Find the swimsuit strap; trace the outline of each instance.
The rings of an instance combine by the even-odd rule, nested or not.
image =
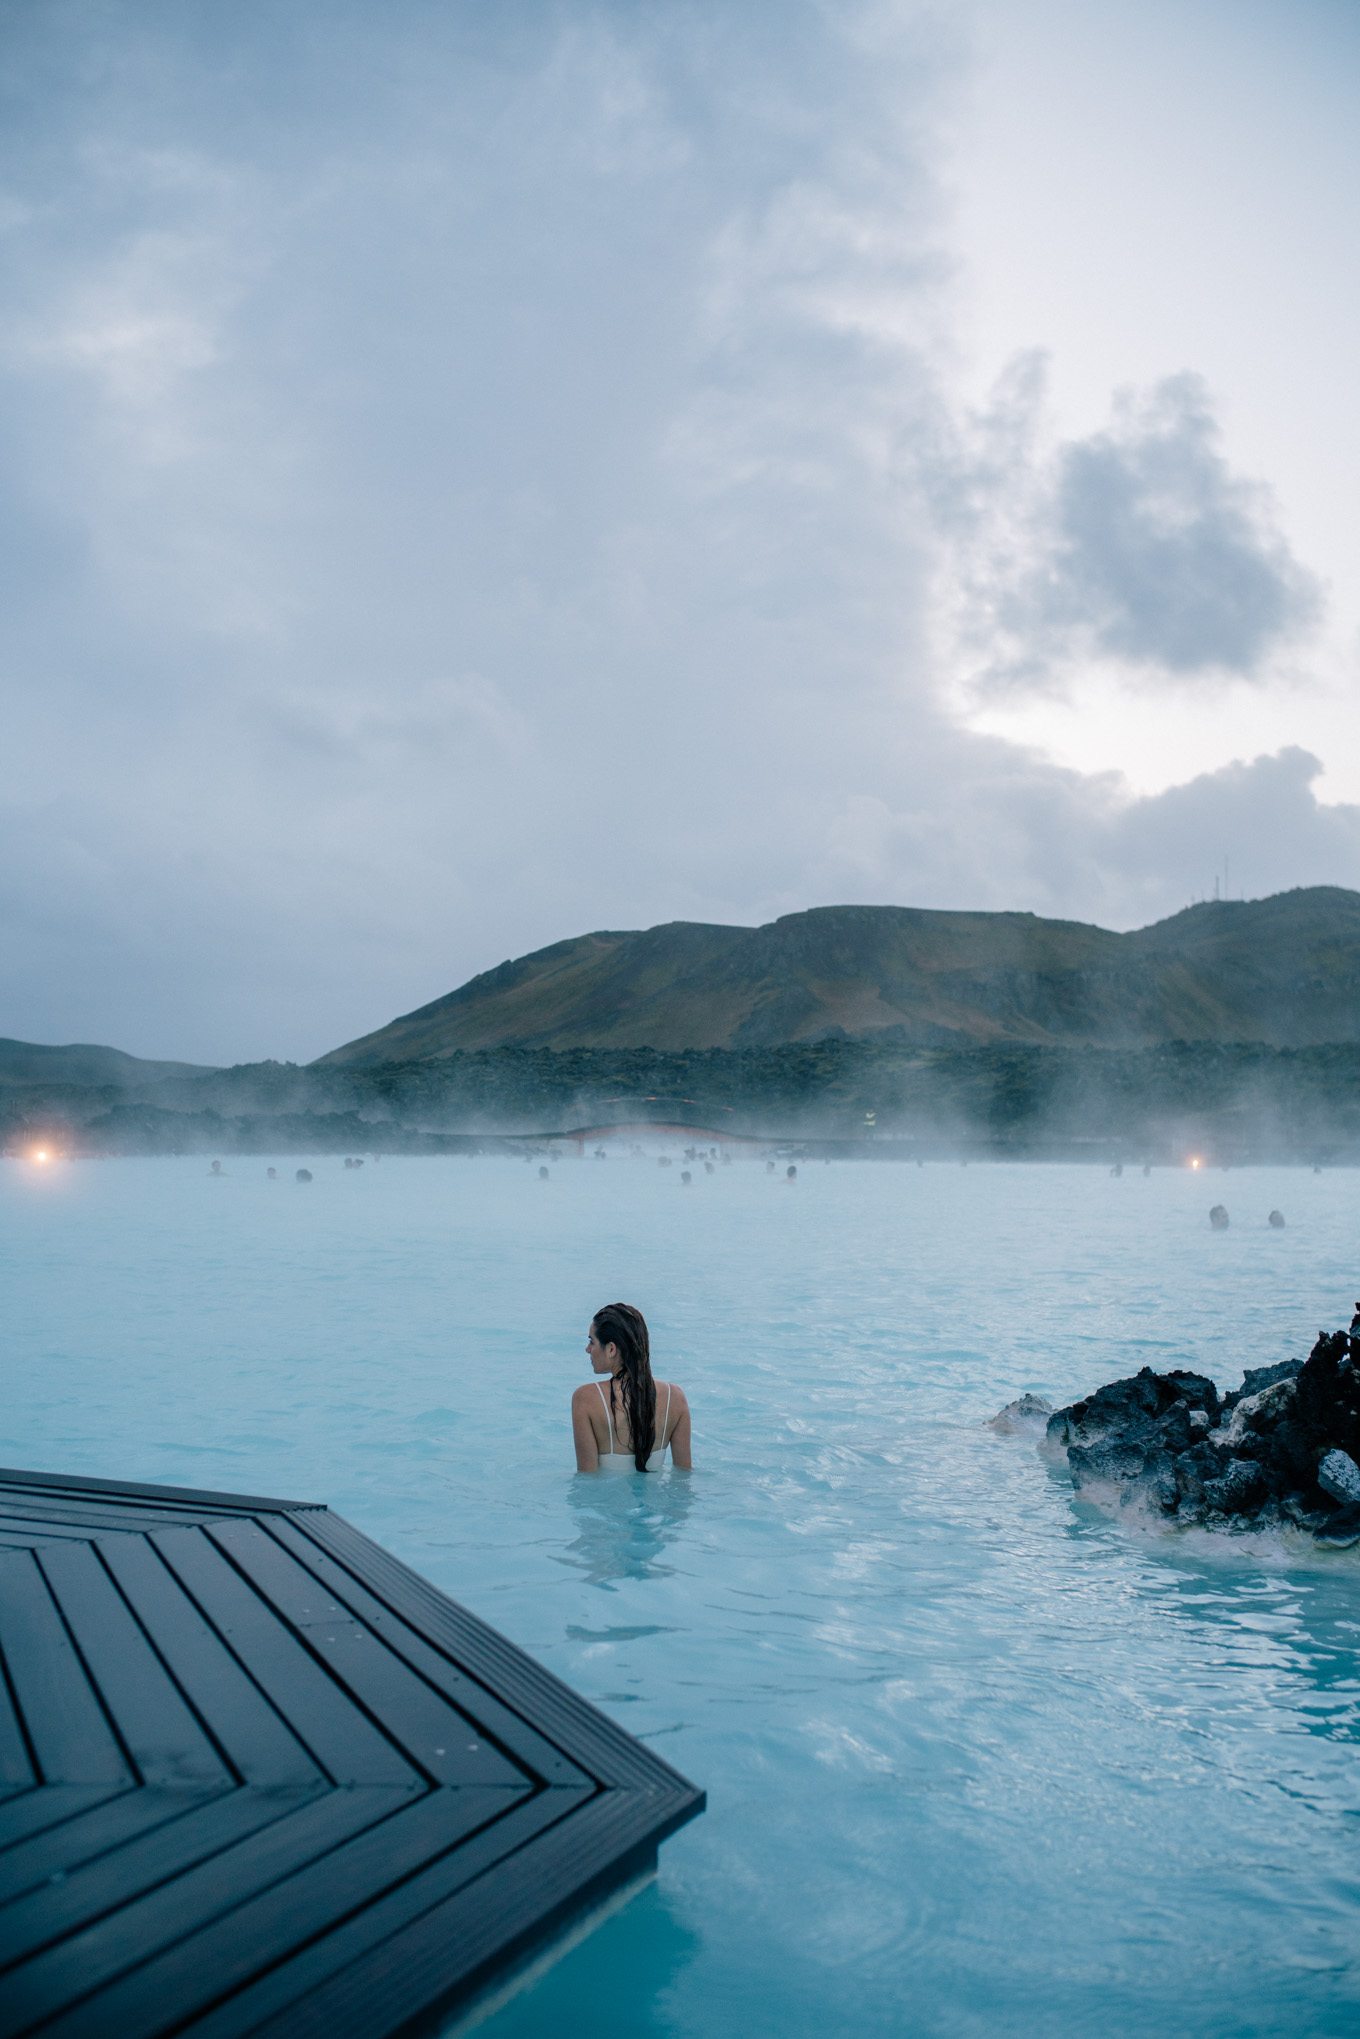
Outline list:
[[[667,1439],[667,1430],[671,1397],[671,1384],[668,1382],[666,1406],[661,1429],[660,1449],[664,1456]]]
[[[606,1394],[602,1384],[598,1379],[594,1382],[600,1394],[606,1410],[607,1419],[609,1426],[610,1448],[610,1456],[614,1455],[614,1433],[612,1419],[612,1412],[610,1399]]]

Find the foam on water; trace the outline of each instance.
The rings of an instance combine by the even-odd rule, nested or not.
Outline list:
[[[495,1624],[709,1790],[709,1813],[664,1847],[659,1882],[482,2029],[493,2039],[543,2034],[802,2035],[1195,2035],[1350,2035],[1360,2001],[1360,1568],[1348,1555],[1130,1532],[1081,1506],[1026,1440],[994,1438],[980,1422],[1025,1388],[1062,1400],[1145,1363],[1190,1365],[1234,1386],[1243,1367],[1299,1355],[1360,1296],[1360,1178],[1286,1171],[1126,1174],[1072,1168],[804,1166],[795,1185],[740,1164],[691,1185],[645,1162],[556,1163],[546,1184],[515,1162],[388,1159],[354,1172],[323,1156],[309,1185],[265,1180],[266,1159],[231,1159],[217,1181],[203,1159],[0,1166],[6,1372],[0,1456],[11,1465],[324,1499]],[[604,1481],[573,1475],[568,1413],[592,1309],[619,1296],[644,1307],[660,1372],[685,1383],[695,1410],[695,1474]],[[1221,1199],[1233,1226],[1212,1233],[1206,1211]]]

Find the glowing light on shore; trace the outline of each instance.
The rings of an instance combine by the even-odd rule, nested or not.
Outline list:
[[[1190,1157],[1189,1167],[1193,1170],[1198,1170],[1202,1164],[1199,1156]]]

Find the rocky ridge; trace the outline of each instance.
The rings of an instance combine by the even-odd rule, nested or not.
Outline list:
[[[1360,893],[1325,885],[1253,900],[1203,902],[1143,929],[1123,932],[1017,912],[976,912],[864,905],[819,906],[758,927],[679,922],[635,930],[595,930],[512,959],[320,1058],[325,1067],[368,1068],[504,1047],[562,1050],[743,1051],[840,1039],[883,1041],[913,1051],[1020,1044],[1129,1051],[1186,1042],[1300,1049],[1360,1041]]]

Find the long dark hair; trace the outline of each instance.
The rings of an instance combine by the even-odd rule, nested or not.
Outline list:
[[[602,1347],[615,1344],[620,1358],[613,1380],[618,1383],[633,1447],[636,1469],[644,1472],[653,1447],[656,1405],[655,1384],[651,1369],[648,1327],[641,1312],[627,1303],[612,1303],[599,1310],[592,1321],[596,1338]]]

